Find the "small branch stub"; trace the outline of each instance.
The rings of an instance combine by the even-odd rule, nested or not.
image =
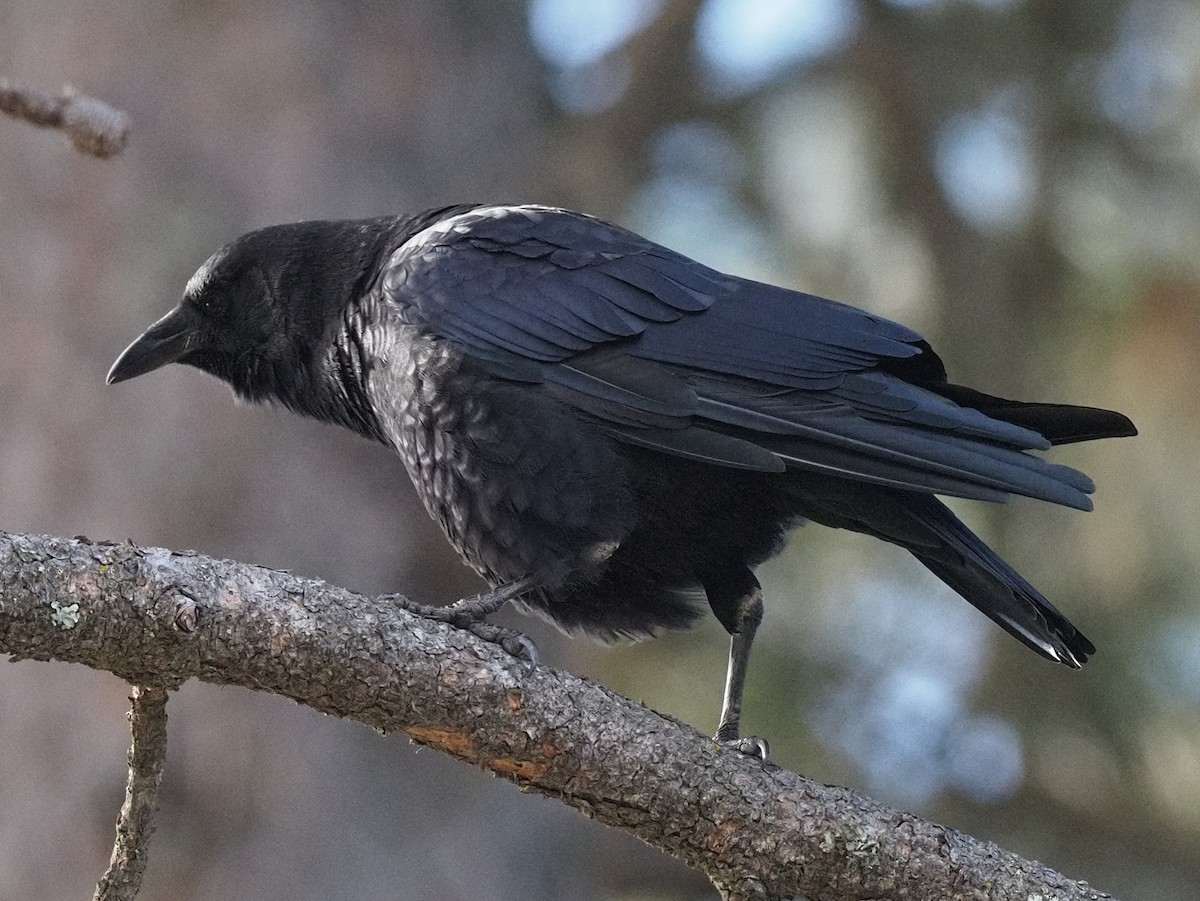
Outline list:
[[[194,599],[184,594],[180,594],[175,598],[176,606],[173,621],[175,627],[182,635],[189,636],[196,634],[198,625],[196,603]]]
[[[72,87],[65,87],[58,95],[50,95],[33,89],[15,86],[0,78],[0,111],[38,126],[61,130],[79,152],[103,159],[115,156],[125,148],[132,127],[128,115],[102,101],[77,92]]]

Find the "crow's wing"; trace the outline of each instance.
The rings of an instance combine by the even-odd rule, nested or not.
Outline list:
[[[919,335],[900,325],[834,301],[722,274],[620,228],[581,214],[537,206],[478,207],[441,220],[400,245],[386,264],[380,284],[389,311],[405,322],[450,342],[499,377],[541,383],[600,423],[622,441],[713,464],[768,471],[799,467],[885,485],[990,500],[1017,493],[1089,510],[1092,483],[1083,473],[1024,453],[1051,444],[1042,434],[955,403],[925,386],[946,382],[942,363]]]

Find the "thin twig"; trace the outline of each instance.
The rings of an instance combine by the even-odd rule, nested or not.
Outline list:
[[[68,86],[55,96],[32,89],[15,86],[0,78],[0,111],[35,125],[62,130],[77,151],[100,158],[108,158],[118,154],[125,148],[132,124],[127,114],[102,101],[77,92]]]
[[[98,883],[93,901],[131,901],[138,895],[147,861],[147,848],[153,829],[166,750],[166,710],[167,689],[159,687],[134,686],[131,698],[132,705],[129,714],[131,725],[132,741],[129,753],[129,773],[125,800],[117,821],[115,843],[109,867]]]

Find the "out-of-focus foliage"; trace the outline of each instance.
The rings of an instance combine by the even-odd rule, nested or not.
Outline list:
[[[130,3],[85,7],[56,0],[7,0],[0,9],[0,75],[50,87],[67,80],[130,111],[137,128],[125,156],[105,164],[73,155],[55,136],[0,122],[0,528],[140,540],[293,569],[356,588],[447,600],[477,587],[419,508],[396,459],[351,437],[263,409],[234,408],[220,384],[180,368],[107,390],[102,374],[125,342],[175,300],[192,269],[218,244],[256,225],[298,218],[365,216],[471,199],[549,201],[605,215],[720,268],[833,296],[902,320],[929,335],[957,379],[997,393],[1111,406],[1132,415],[1141,438],[1061,449],[1054,458],[1086,469],[1101,486],[1090,517],[1021,500],[1004,509],[961,504],[962,513],[1081,626],[1101,650],[1080,674],[1038,660],[894,548],[809,527],[762,573],[770,601],[747,700],[747,726],[771,738],[779,763],[824,780],[844,783],[1005,845],[1128,898],[1193,899],[1200,877],[1200,505],[1194,501],[1200,375],[1200,6],[1180,0],[703,0],[337,3]],[[410,745],[247,693],[190,685],[171,701],[171,753],[145,898],[706,898],[704,881],[625,837]],[[0,898],[81,897],[104,867],[123,784],[125,687],[111,677],[27,662],[0,670]],[[534,635],[550,663],[585,673],[708,731],[715,725],[726,640],[716,623],[651,643],[605,649],[511,618]]]

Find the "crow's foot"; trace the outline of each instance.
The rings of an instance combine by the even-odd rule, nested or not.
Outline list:
[[[400,595],[381,595],[379,600],[399,607],[413,614],[444,623],[466,631],[487,642],[497,644],[509,654],[525,662],[530,672],[540,663],[536,646],[532,640],[516,630],[488,623],[485,618],[494,613],[515,597],[532,588],[532,580],[523,579],[508,583],[478,595],[462,599],[446,606],[420,604]]]

